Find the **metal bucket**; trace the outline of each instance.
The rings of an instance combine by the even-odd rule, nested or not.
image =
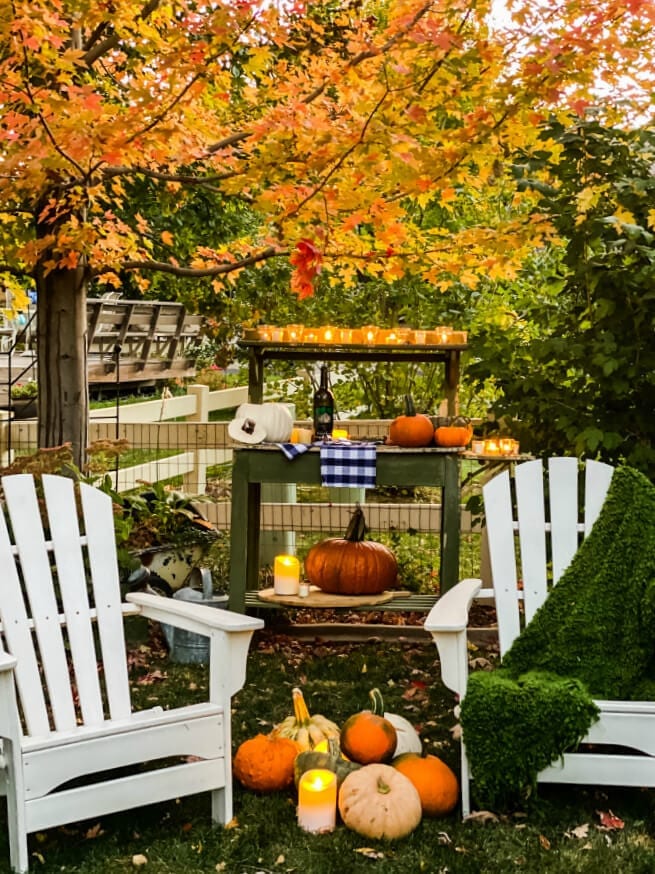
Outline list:
[[[162,623],[161,626],[169,648],[169,654],[172,661],[184,664],[200,664],[209,662],[209,638],[203,635],[196,634],[167,624]],[[229,595],[213,595],[213,584],[211,572],[206,568],[194,568],[186,581],[187,585],[175,592],[173,598],[184,601],[193,602],[216,608],[226,608],[229,600]],[[202,592],[192,586],[202,583]]]

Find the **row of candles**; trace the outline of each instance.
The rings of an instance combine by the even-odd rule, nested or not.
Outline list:
[[[511,456],[519,454],[519,442],[512,438],[502,437],[495,437],[484,439],[473,439],[471,446],[471,450],[475,455],[492,456]]]
[[[433,329],[412,329],[403,327],[385,328],[369,325],[358,328],[331,326],[309,327],[298,325],[278,326],[262,325],[254,329],[246,331],[244,338],[270,342],[291,343],[308,343],[383,345],[463,345],[467,343],[467,332],[455,330],[447,326],[439,326]]]
[[[305,831],[315,833],[332,831],[336,824],[337,796],[337,778],[335,773],[326,769],[310,769],[302,775],[298,784],[298,800],[297,817],[298,825]],[[274,558],[274,591],[276,595],[296,595],[305,596],[309,594],[309,584],[300,580],[300,563],[296,556],[283,554]],[[319,743],[314,749],[327,751],[327,742],[322,742],[323,746]]]

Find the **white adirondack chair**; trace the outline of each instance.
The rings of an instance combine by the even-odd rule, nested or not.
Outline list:
[[[89,485],[80,485],[83,526],[78,526],[73,480],[48,474],[42,477],[47,521],[44,532],[33,476],[21,473],[1,479],[10,526],[0,512],[0,614],[2,645],[0,649],[0,788],[7,798],[11,867],[18,872],[28,871],[28,834],[62,824],[204,791],[211,791],[211,817],[221,824],[232,819],[231,732],[231,698],[244,684],[248,649],[253,631],[263,626],[263,621],[200,605],[143,593],[128,594],[128,603],[121,602],[111,501],[107,495]],[[125,615],[142,615],[210,638],[209,701],[169,711],[158,708],[134,713],[131,706],[123,627]],[[115,769],[135,766],[129,776],[117,776]]]
[[[481,579],[465,579],[446,593],[435,605],[426,618],[424,626],[431,634],[439,651],[442,682],[462,700],[466,692],[468,671],[467,634],[468,611],[475,597],[495,598],[500,650],[503,655],[546,598],[551,587],[557,582],[599,514],[613,474],[612,466],[592,461],[586,463],[584,478],[584,511],[579,512],[581,479],[576,458],[550,458],[546,470],[540,460],[526,462],[515,467],[516,514],[513,510],[509,470],[499,474],[482,487],[494,589],[483,589]],[[625,754],[581,751],[564,755],[563,759],[539,773],[540,782],[625,786],[655,786],[655,702],[595,701],[601,711],[601,717],[591,728],[583,743],[627,748]],[[465,747],[462,743],[461,759],[462,816],[470,813],[470,774]],[[551,569],[546,564],[550,553]]]

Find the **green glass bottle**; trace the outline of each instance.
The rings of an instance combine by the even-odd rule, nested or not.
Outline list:
[[[319,386],[314,395],[313,402],[313,419],[315,438],[320,439],[331,436],[333,428],[334,414],[334,397],[328,385],[328,368],[327,364],[322,364],[320,370],[320,381]]]

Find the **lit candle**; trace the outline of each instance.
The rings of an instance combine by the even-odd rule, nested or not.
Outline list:
[[[290,555],[277,555],[274,560],[274,593],[277,595],[297,595],[299,591],[300,568],[298,559],[294,556]]]
[[[445,326],[439,326],[434,329],[436,340],[438,344],[445,344],[449,342],[450,335],[452,334],[452,328]]]
[[[303,341],[307,343],[316,343],[319,338],[319,334],[317,329],[311,328],[305,328],[303,334]]]
[[[361,335],[363,343],[368,344],[375,344],[378,332],[378,327],[370,325],[361,328]]]
[[[284,335],[285,333],[284,328],[278,327],[271,327],[271,340],[274,342],[282,342],[284,339]]]
[[[353,329],[349,328],[339,328],[338,333],[340,342],[345,343],[353,343]]]
[[[330,326],[326,326],[320,329],[320,340],[326,343],[334,343],[336,339],[337,335],[337,328]]]
[[[504,455],[510,455],[513,451],[514,443],[513,439],[509,438],[501,438],[499,442],[500,452]]]
[[[335,440],[344,439],[348,439],[348,431],[344,429],[333,429],[331,435],[332,439]]]
[[[328,832],[333,830],[336,824],[337,782],[336,774],[325,769],[310,769],[301,776],[298,787],[299,800],[297,813],[299,826],[307,832]]]
[[[292,325],[288,325],[286,329],[287,342],[298,342],[302,339],[304,328],[304,326],[299,324]]]
[[[427,331],[422,329],[418,329],[413,332],[413,342],[417,344],[422,345],[427,342]]]
[[[393,328],[385,332],[382,332],[384,340],[386,344],[394,345],[400,342],[398,334]]]
[[[485,440],[484,450],[486,455],[500,455],[500,447],[497,439],[492,438]]]
[[[272,327],[268,325],[262,325],[257,327],[257,331],[258,339],[266,341],[271,341],[271,335]]]

